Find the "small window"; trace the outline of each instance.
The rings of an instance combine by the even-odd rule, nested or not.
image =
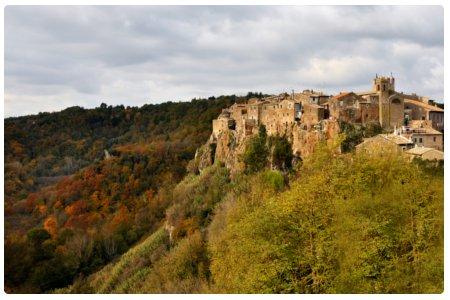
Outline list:
[[[417,143],[417,138],[414,138],[414,143]]]
[[[433,137],[433,142],[436,142],[436,137]]]
[[[422,143],[423,142],[422,138],[419,138],[419,143]]]

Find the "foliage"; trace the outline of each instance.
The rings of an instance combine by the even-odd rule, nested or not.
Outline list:
[[[441,293],[443,288],[443,176],[427,174],[419,167],[394,154],[388,157],[373,157],[357,154],[335,157],[332,151],[321,149],[312,157],[304,161],[299,178],[291,183],[291,188],[280,194],[263,196],[257,189],[243,195],[235,202],[221,205],[212,223],[209,238],[209,248],[211,257],[212,291],[224,293]],[[252,201],[256,197],[260,201]]]
[[[268,145],[271,150],[271,155],[272,167],[276,169],[285,171],[291,169],[292,167],[293,154],[292,151],[292,145],[285,136],[281,137],[277,135],[278,136],[273,136],[269,137]]]
[[[269,151],[266,143],[267,135],[266,130],[264,125],[260,125],[258,135],[253,136],[247,143],[245,151],[243,155],[243,159],[245,167],[247,173],[253,173],[261,170],[266,167],[268,159]]]
[[[188,224],[182,235],[175,235],[170,243],[163,228],[117,260],[86,280],[60,292],[92,291],[97,292],[158,293],[437,293],[443,290],[443,175],[437,171],[433,173],[421,164],[409,163],[407,159],[393,152],[380,157],[357,153],[338,155],[335,149],[322,145],[312,156],[305,159],[297,174],[292,176],[289,188],[284,183],[284,177],[279,171],[267,170],[249,175],[239,174],[230,181],[223,167],[216,165],[206,169],[199,175],[190,175],[176,186],[173,196],[175,205],[168,210],[166,230],[173,224]],[[205,203],[215,203],[209,207],[215,211],[211,220],[211,213],[201,221],[190,222],[193,216],[201,218]],[[218,187],[224,187],[213,201],[209,198]]]
[[[203,170],[200,175],[189,175],[173,189],[173,204],[167,211],[166,223],[153,234],[127,252],[116,262],[111,263],[98,272],[83,280],[76,281],[70,288],[55,290],[59,293],[72,293],[83,292],[110,293],[125,292],[129,293],[182,292],[198,292],[206,286],[209,278],[209,263],[204,236],[199,230],[207,227],[211,219],[211,214],[216,206],[229,191],[233,190],[229,177],[228,170],[217,164]]]
[[[342,152],[346,153],[354,150],[356,145],[360,144],[364,138],[368,138],[382,133],[383,130],[380,124],[375,122],[366,124],[366,125],[355,124],[344,122],[340,122],[340,126],[341,130],[345,137],[341,144],[341,148]]]
[[[171,189],[185,175],[187,162],[193,158],[196,148],[205,142],[211,133],[211,121],[226,107],[245,98],[232,95],[208,99],[195,99],[190,102],[168,103],[139,107],[108,106],[104,104],[94,109],[74,107],[59,112],[5,119],[5,250],[7,271],[5,281],[8,291],[41,292],[70,283],[77,278],[84,277],[95,271],[125,251],[143,236],[159,227],[172,200]],[[26,237],[27,232],[33,228],[46,230],[51,236],[48,242],[38,245],[46,251],[38,251]],[[57,270],[50,268],[38,279],[31,271],[57,262],[63,267]],[[19,269],[19,260],[12,259],[13,255],[27,257]],[[112,155],[105,157],[105,149]]]
[[[291,146],[285,137],[268,137],[264,127],[248,143],[243,157],[247,172],[230,176],[229,171],[218,162],[200,172],[194,164],[192,174],[186,175],[185,168],[198,146],[205,141],[210,132],[210,122],[225,105],[238,100],[235,96],[193,101],[187,104],[173,103],[132,108],[102,106],[93,110],[72,108],[59,113],[9,119],[5,120],[5,199],[5,284],[7,292],[110,293],[440,293],[443,288],[443,164],[418,160],[411,162],[396,153],[384,153],[382,157],[351,151],[360,139],[380,132],[380,127],[373,123],[360,127],[344,123],[343,154],[334,148],[340,141],[321,146],[294,171],[290,170],[292,159]],[[102,160],[105,148],[113,156]],[[273,170],[267,170],[270,160]]]

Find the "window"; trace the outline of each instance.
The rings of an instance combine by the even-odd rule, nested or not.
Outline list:
[[[433,142],[436,142],[436,137],[433,137]]]
[[[419,138],[419,143],[422,143],[423,141],[423,139],[421,138]]]
[[[414,138],[414,143],[417,143],[417,138]]]

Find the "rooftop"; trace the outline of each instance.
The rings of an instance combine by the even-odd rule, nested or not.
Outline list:
[[[406,99],[404,100],[405,104],[409,104],[416,105],[431,111],[441,112],[445,112],[444,111],[442,108],[425,103],[418,100],[412,99]]]
[[[432,151],[437,151],[442,152],[433,148],[423,147],[415,147],[405,151],[405,152],[409,154],[418,155],[422,155],[427,152]]]

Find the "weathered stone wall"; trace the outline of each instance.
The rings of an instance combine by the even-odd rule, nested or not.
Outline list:
[[[420,146],[437,149],[438,150],[443,151],[443,136],[442,134],[438,134],[432,135],[434,134],[429,134],[413,133],[411,136],[412,141],[417,145]]]
[[[306,130],[300,126],[294,125],[292,132],[292,146],[294,155],[299,157],[304,158],[312,154],[314,150],[321,141],[325,141],[335,139],[340,132],[340,128],[338,122],[335,120],[323,120],[314,127]]]
[[[228,127],[230,119],[228,118],[223,117],[219,117],[218,119],[213,120],[212,126],[213,124],[213,134],[215,137],[219,135],[222,132],[228,130]]]
[[[301,119],[301,124],[306,125],[307,129],[318,123],[322,120],[324,119],[324,108],[318,105],[305,103],[303,106],[303,111]]]
[[[378,105],[371,103],[363,103],[361,104],[360,105],[360,112],[361,116],[360,121],[363,124],[365,124],[379,121],[379,114]]]
[[[404,121],[404,103],[403,99],[394,95],[389,100],[389,124],[390,128],[398,127],[403,125]]]

